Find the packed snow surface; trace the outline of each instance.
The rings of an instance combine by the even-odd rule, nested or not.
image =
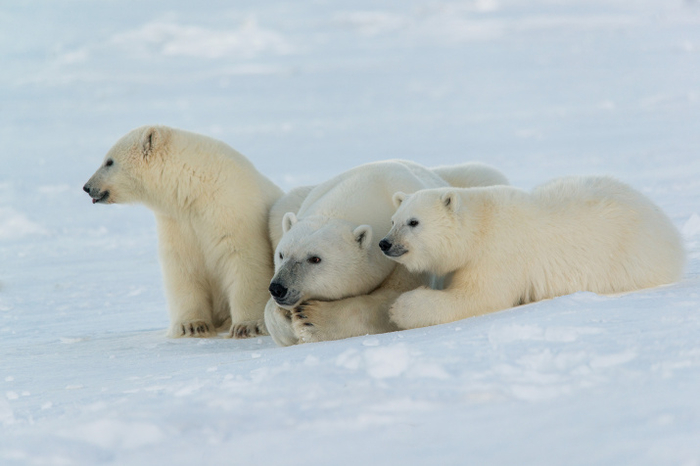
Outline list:
[[[9,1],[0,9],[0,465],[308,464],[495,465],[700,465],[700,3],[693,0],[607,0],[323,1]],[[581,293],[436,327],[282,349],[269,339],[166,339],[167,311],[158,263],[154,218],[143,206],[93,206],[81,188],[112,144],[128,130],[155,122],[210,135],[231,144],[284,189],[319,182],[361,163],[401,157],[431,166],[479,159],[503,170],[515,185],[528,189],[558,175],[608,173],[638,188],[665,210],[685,237],[689,259],[682,282],[654,289],[610,297]]]

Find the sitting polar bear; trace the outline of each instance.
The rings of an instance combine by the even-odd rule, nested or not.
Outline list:
[[[534,189],[530,194],[514,188],[501,186],[460,190],[449,188],[423,190],[410,195],[396,192],[394,199],[398,209],[392,218],[393,228],[379,244],[385,255],[415,272],[428,272],[440,275],[454,272],[450,285],[445,290],[417,289],[403,294],[394,303],[390,311],[391,320],[400,328],[407,329],[445,323],[579,291],[589,291],[603,294],[618,293],[666,284],[679,280],[683,272],[685,254],[679,234],[667,216],[648,199],[625,184],[608,177],[572,177],[559,179]]]
[[[266,334],[263,317],[265,305],[269,297],[267,288],[273,273],[272,252],[268,234],[268,215],[271,207],[283,194],[279,188],[256,170],[246,158],[224,143],[201,135],[162,126],[148,126],[133,130],[120,139],[109,151],[100,167],[84,187],[95,203],[142,203],[155,212],[158,230],[160,257],[170,312],[170,337],[207,337],[216,335],[217,329],[230,327],[230,336],[245,337]]]
[[[500,172],[486,165],[474,163],[430,170],[417,164],[404,161],[384,161],[359,166],[315,187],[296,188],[278,202],[271,211],[270,230],[275,253],[275,273],[269,288],[272,298],[266,308],[265,317],[268,330],[278,344],[286,345],[304,342],[338,339],[371,333],[381,333],[398,329],[388,320],[388,306],[402,292],[432,283],[428,274],[413,274],[384,257],[377,245],[378,239],[388,232],[393,211],[392,195],[398,189],[412,191],[422,189],[449,186],[445,178],[458,185],[507,184],[507,180]]]

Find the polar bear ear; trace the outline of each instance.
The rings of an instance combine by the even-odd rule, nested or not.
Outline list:
[[[442,203],[449,211],[454,212],[459,208],[460,201],[460,197],[458,195],[455,191],[450,190],[441,195],[441,200]]]
[[[405,193],[401,192],[396,192],[393,196],[392,200],[395,207],[396,208],[398,208],[407,196]]]
[[[373,234],[372,227],[368,225],[361,225],[356,228],[353,232],[354,237],[356,241],[362,249],[367,249],[371,244]]]
[[[153,151],[159,135],[157,127],[149,127],[145,132],[141,140],[141,145],[142,153],[144,158],[148,158]]]
[[[287,233],[291,228],[294,224],[296,224],[298,220],[296,216],[293,212],[288,212],[283,216],[282,227],[283,233]]]

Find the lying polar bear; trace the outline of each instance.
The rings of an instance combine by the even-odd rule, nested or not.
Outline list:
[[[680,279],[684,268],[685,254],[680,235],[667,216],[647,198],[627,185],[608,177],[571,177],[556,180],[534,189],[531,193],[507,186],[466,189],[443,188],[422,190],[413,194],[395,193],[394,200],[398,208],[392,218],[393,226],[379,244],[385,255],[416,273],[453,274],[450,285],[444,291],[421,288],[403,294],[393,304],[390,311],[391,321],[403,330],[449,322],[579,291],[589,291],[602,294],[619,293],[671,283]]]
[[[384,256],[378,246],[379,241],[390,229],[390,218],[395,209],[391,199],[396,190],[412,192],[422,189],[450,186],[449,182],[457,186],[481,186],[507,183],[506,177],[493,168],[482,164],[472,163],[430,170],[415,163],[404,161],[384,161],[359,166],[315,187],[298,188],[282,198],[273,206],[270,217],[270,234],[275,252],[275,273],[269,288],[272,298],[265,308],[265,319],[268,330],[278,344],[283,345],[344,338],[371,333],[381,333],[398,329],[388,318],[388,306],[402,293],[422,285],[430,285],[433,276],[411,273]]]

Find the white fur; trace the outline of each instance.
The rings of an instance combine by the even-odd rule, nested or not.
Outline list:
[[[104,203],[142,203],[155,212],[158,230],[160,256],[171,320],[169,335],[173,337],[188,336],[206,337],[215,335],[218,327],[230,326],[231,336],[242,337],[266,334],[263,317],[264,308],[269,296],[267,287],[273,272],[272,251],[268,234],[268,213],[272,205],[282,194],[281,190],[256,170],[246,158],[224,143],[201,135],[162,126],[149,126],[133,130],[120,139],[108,152],[102,165],[85,185],[92,198]]]
[[[281,230],[284,234],[276,247],[274,283],[283,283],[290,291],[289,301],[281,303],[281,307],[271,299],[266,308],[266,324],[276,342],[285,346],[300,342],[337,339],[370,333],[381,333],[397,329],[388,319],[388,307],[401,292],[432,283],[428,275],[411,273],[384,257],[377,245],[380,238],[390,230],[390,216],[394,211],[392,197],[397,188],[409,192],[431,187],[448,186],[447,182],[432,171],[414,163],[402,161],[387,161],[363,165],[342,174],[312,189],[302,188],[281,199],[278,203],[299,207],[282,216],[279,206],[273,206],[270,226],[273,245]],[[465,164],[454,167],[453,180],[456,184],[468,186],[482,177],[504,183],[505,177],[493,168],[480,164]],[[320,257],[320,263],[308,262],[311,257]],[[443,173],[449,173],[449,167],[442,167]]]
[[[289,211],[282,220],[284,234],[275,251],[275,275],[273,282],[282,281],[292,294],[289,302],[281,303],[284,307],[293,308],[300,302],[310,299],[323,299],[334,300],[371,292],[394,270],[395,264],[383,256],[372,237],[380,238],[390,230],[390,216],[394,209],[391,200],[392,193],[398,189],[411,192],[425,188],[447,186],[446,182],[427,169],[416,164],[402,161],[388,161],[362,165],[324,183],[311,190],[296,214]],[[321,261],[316,264],[308,262],[311,257],[318,257]]]
[[[681,278],[685,257],[680,235],[666,215],[648,199],[625,184],[608,177],[572,177],[555,180],[528,193],[511,187],[498,186],[487,188],[460,189],[446,188],[420,191],[411,195],[396,197],[400,204],[393,218],[394,226],[385,239],[393,245],[388,254],[404,253],[393,258],[410,270],[443,274],[454,272],[451,283],[444,291],[419,289],[403,294],[393,305],[390,318],[401,328],[413,328],[444,323],[578,291],[589,291],[604,294],[624,292],[671,283]]]
[[[469,162],[461,164],[448,166],[441,166],[430,169],[446,181],[450,186],[462,188],[475,187],[481,187],[499,185],[509,185],[509,182],[503,173],[488,165],[478,162]]]

